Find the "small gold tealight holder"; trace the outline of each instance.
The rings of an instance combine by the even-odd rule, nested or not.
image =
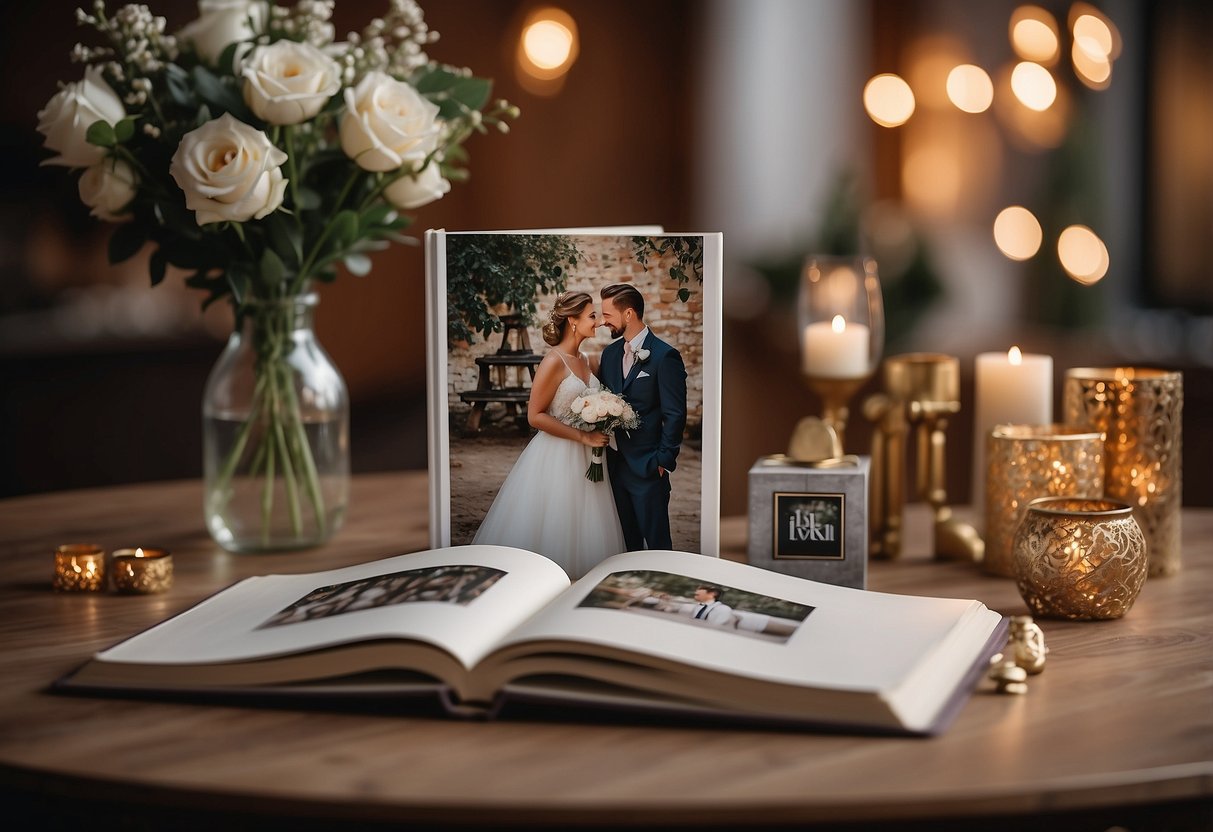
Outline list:
[[[54,558],[54,572],[52,584],[54,590],[68,592],[99,592],[105,590],[105,552],[100,546],[93,544],[65,544],[57,547]]]
[[[173,576],[173,567],[172,556],[167,550],[158,548],[145,548],[130,549],[118,549],[112,555],[112,568],[115,590],[121,593],[136,594],[148,594],[166,591],[172,586]]]
[[[1098,498],[1104,495],[1104,435],[1098,430],[1057,424],[1041,425],[998,425],[993,428],[986,438],[987,477],[985,491],[985,551],[983,570],[988,574],[1014,578],[1015,568],[1012,546],[1016,530],[1032,500],[1040,497],[1065,496]]]
[[[1031,502],[1015,536],[1014,551],[1018,590],[1034,616],[1081,620],[1119,618],[1128,612],[1139,594],[1147,575],[1146,541],[1129,504],[1110,500],[1067,497],[1044,497]]]

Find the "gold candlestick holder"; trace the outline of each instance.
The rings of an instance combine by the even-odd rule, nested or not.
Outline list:
[[[973,562],[982,560],[985,544],[972,526],[957,519],[949,505],[946,486],[946,431],[948,418],[959,411],[959,363],[956,357],[932,353],[911,353],[887,358],[883,367],[886,392],[869,398],[864,405],[865,416],[876,423],[872,453],[872,493],[870,501],[871,552],[875,557],[894,558],[900,555],[902,518],[905,501],[905,459],[909,435],[913,430],[917,449],[915,495],[930,505],[934,521],[934,551],[937,559]]]
[[[810,390],[822,400],[822,421],[833,429],[841,447],[845,450],[845,432],[849,417],[851,400],[871,376],[870,375],[854,378],[828,378],[811,376],[807,376],[807,384]]]

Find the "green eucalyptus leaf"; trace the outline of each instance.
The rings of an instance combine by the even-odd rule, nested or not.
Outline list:
[[[152,287],[160,284],[165,279],[167,268],[167,263],[165,255],[161,249],[157,249],[152,254],[149,260],[149,270]]]
[[[217,76],[203,66],[194,66],[192,74],[198,96],[218,110],[229,112],[236,118],[249,124],[260,123],[247,107],[242,98],[234,89],[228,86]]]
[[[189,75],[178,64],[168,63],[165,67],[165,78],[170,96],[177,105],[192,110],[197,104],[190,82]]]
[[[108,244],[108,259],[111,264],[116,264],[124,261],[135,255],[142,247],[147,239],[147,228],[142,223],[134,222],[119,224],[110,237]]]
[[[213,119],[213,117],[210,109],[205,103],[199,106],[196,114],[194,124],[195,128],[202,126]]]
[[[391,221],[389,218],[395,211],[394,207],[383,201],[372,206],[363,213],[360,217],[359,226],[362,232],[375,228]]]
[[[286,268],[281,258],[272,248],[266,247],[263,252],[260,261],[260,274],[263,281],[267,286],[273,287],[282,283],[286,275]]]
[[[435,68],[416,79],[413,85],[418,92],[425,95],[442,91],[452,87],[461,77],[443,68]]]
[[[238,39],[224,48],[219,57],[216,65],[222,71],[236,71],[235,64],[235,58],[236,52],[243,44]]]
[[[344,248],[353,243],[358,235],[358,216],[355,211],[347,209],[340,212],[333,220],[333,228],[330,238],[335,248]]]
[[[322,199],[319,193],[312,189],[302,186],[297,189],[298,200],[297,209],[303,211],[310,211],[320,208],[322,203]]]
[[[117,143],[122,143],[128,142],[134,136],[135,130],[135,117],[128,117],[119,121],[114,127],[114,135]]]
[[[281,212],[275,212],[265,219],[267,231],[271,246],[288,262],[296,268],[303,260],[302,244],[302,235],[297,224],[288,220]]]
[[[480,110],[488,102],[492,88],[492,83],[489,79],[460,77],[451,87],[449,91],[450,96],[464,105],[471,110]]]
[[[104,120],[97,120],[88,127],[85,136],[86,141],[90,144],[101,147],[110,148],[115,145],[116,139],[114,127]]]

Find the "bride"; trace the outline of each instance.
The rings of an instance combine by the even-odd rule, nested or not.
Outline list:
[[[564,423],[572,400],[588,389],[596,390],[600,385],[580,347],[583,341],[593,337],[600,324],[589,293],[569,291],[558,295],[541,335],[551,348],[536,369],[528,406],[528,423],[538,430],[515,463],[474,537],[473,543],[512,546],[543,554],[559,564],[575,580],[606,557],[626,550],[606,468],[603,482],[593,483],[585,477],[592,447],[604,447],[609,439],[600,431],[583,431]]]

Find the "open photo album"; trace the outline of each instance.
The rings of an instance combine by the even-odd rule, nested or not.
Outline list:
[[[576,579],[606,557],[625,551],[661,549],[718,556],[722,236],[718,234],[669,234],[654,226],[599,229],[479,232],[428,231],[426,236],[428,380],[431,548],[471,544],[503,545],[534,551],[551,558]]]
[[[324,572],[253,577],[240,581],[182,613],[99,653],[55,685],[60,691],[199,696],[428,697],[456,716],[494,716],[516,703],[614,708],[885,733],[932,734],[944,729],[1006,639],[1006,620],[976,601],[885,594],[821,584],[717,558],[672,551],[629,552],[607,558],[574,583],[556,563],[533,552],[491,545],[466,545],[414,553]]]

